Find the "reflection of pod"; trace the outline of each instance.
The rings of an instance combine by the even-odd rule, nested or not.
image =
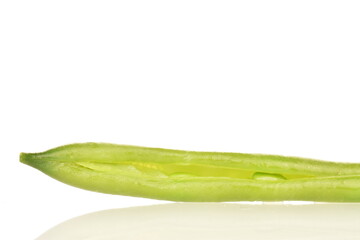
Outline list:
[[[297,200],[340,202],[360,202],[360,163],[339,163],[300,158],[271,155],[184,151],[98,143],[84,143],[61,146],[41,153],[21,153],[21,161],[38,169],[52,177],[70,185],[98,192],[179,201],[250,201],[255,200],[264,201]]]
[[[359,239],[360,233],[360,220],[359,216],[360,204],[322,204],[300,205],[257,205],[210,203],[178,203],[172,204],[109,210],[89,214],[69,220],[51,229],[36,240],[126,240],[170,240],[225,240],[236,240],[240,239],[253,240],[265,239],[270,240],[288,239],[295,240],[352,240]]]

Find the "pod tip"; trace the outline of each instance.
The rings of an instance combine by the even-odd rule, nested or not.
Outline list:
[[[28,154],[21,152],[20,154],[20,158],[19,159],[21,163],[26,163],[26,155]]]

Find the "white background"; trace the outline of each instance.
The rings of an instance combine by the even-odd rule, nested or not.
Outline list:
[[[187,0],[175,1],[163,0],[95,1],[89,0],[35,1],[2,0],[0,4],[0,97],[1,215],[1,239],[33,239],[51,227],[70,218],[96,210],[162,203],[154,200],[101,194],[74,188],[52,179],[38,171],[18,162],[19,152],[38,152],[64,144],[93,141],[190,150],[224,151],[291,155],[337,161],[360,162],[359,142],[360,130],[359,104],[360,56],[360,4],[356,1],[320,1],[316,0],[288,1],[243,1]]]

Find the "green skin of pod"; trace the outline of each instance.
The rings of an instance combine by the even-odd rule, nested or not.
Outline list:
[[[360,163],[340,163],[301,158],[273,155],[187,151],[163,149],[101,143],[81,143],[66,145],[40,153],[21,153],[20,161],[35,168],[56,179],[70,185],[88,190],[105,193],[175,201],[206,202],[239,201],[277,201],[290,200],[336,202],[360,202]]]

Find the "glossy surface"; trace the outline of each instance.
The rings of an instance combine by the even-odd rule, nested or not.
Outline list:
[[[178,201],[197,201],[201,202],[234,201],[267,201],[296,200],[342,202],[360,202],[360,163],[339,163],[292,157],[273,155],[209,152],[199,152],[163,149],[101,143],[83,143],[62,146],[40,153],[21,153],[20,161],[34,167],[54,178],[70,185],[89,190],[106,193]]]

